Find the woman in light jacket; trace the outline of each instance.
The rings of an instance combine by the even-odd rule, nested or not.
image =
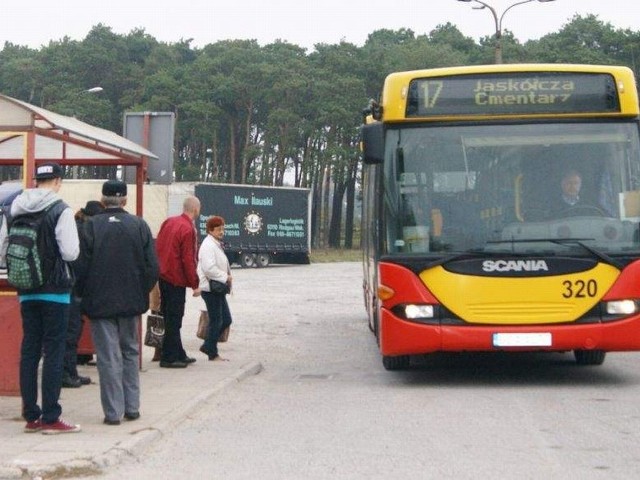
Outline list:
[[[218,355],[218,339],[222,331],[233,322],[225,295],[231,291],[232,279],[229,262],[223,249],[222,240],[224,236],[224,219],[219,216],[208,217],[206,224],[207,235],[199,248],[197,270],[200,281],[199,285],[202,297],[205,302],[209,318],[209,323],[207,337],[200,349],[201,352],[207,355],[210,361],[221,361],[226,360]],[[212,292],[211,281],[219,282],[227,287],[225,292]]]

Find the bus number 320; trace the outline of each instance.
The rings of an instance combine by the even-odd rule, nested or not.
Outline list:
[[[562,295],[565,298],[580,298],[595,297],[597,294],[597,282],[592,279],[588,280],[581,280],[571,281],[567,280],[563,282],[564,289]]]

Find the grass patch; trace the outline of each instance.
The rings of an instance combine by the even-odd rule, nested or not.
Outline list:
[[[311,249],[310,258],[311,263],[349,262],[362,262],[362,250],[358,249]]]

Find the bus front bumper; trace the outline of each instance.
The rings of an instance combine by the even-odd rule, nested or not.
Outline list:
[[[399,318],[385,308],[381,309],[380,336],[380,349],[383,356],[414,355],[436,352],[489,351],[559,351],[582,350],[627,351],[640,350],[640,315],[608,323],[582,324],[555,324],[516,326],[494,325],[442,325],[415,323]]]

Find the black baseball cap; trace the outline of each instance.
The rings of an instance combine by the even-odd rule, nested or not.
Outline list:
[[[102,195],[106,197],[127,197],[127,184],[119,180],[108,180],[103,184],[102,189]]]
[[[35,172],[35,180],[42,180],[58,178],[63,178],[64,176],[63,169],[59,164],[55,163],[46,163],[37,166]]]

